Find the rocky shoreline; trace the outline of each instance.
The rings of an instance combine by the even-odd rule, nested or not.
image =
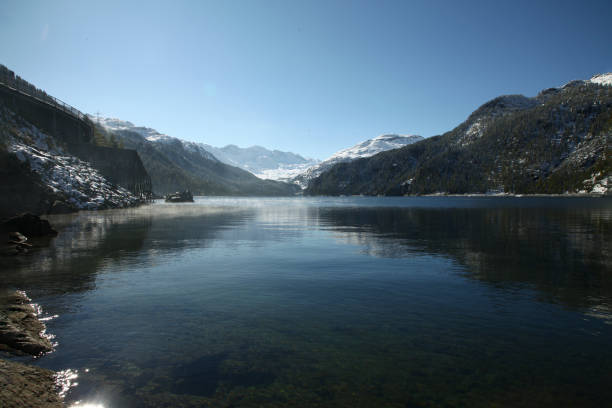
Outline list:
[[[29,303],[32,300],[28,298],[24,292],[19,291],[0,293],[0,350],[20,355],[24,354],[38,356],[53,350],[53,346],[48,336],[45,335],[46,326],[38,318],[38,314],[35,306]]]
[[[46,334],[46,326],[39,318],[40,310],[23,291],[5,289],[0,290],[0,355],[30,356],[39,357],[53,350],[53,345],[50,336]],[[52,371],[0,358],[0,407],[7,408],[35,407],[48,408],[57,408],[65,406],[60,391],[60,374]],[[51,228],[47,221],[31,214],[23,214],[4,221],[0,227],[1,235],[5,240],[0,256],[12,256],[26,253],[36,246],[27,242],[29,237],[56,236],[57,232]]]
[[[52,371],[40,368],[0,359],[0,405],[4,408],[21,408],[26,407],[49,408],[60,408],[65,407],[58,392],[56,384],[56,374]]]
[[[45,334],[46,326],[39,320],[37,307],[30,303],[31,299],[22,291],[5,291],[0,293],[0,350],[15,355],[25,355],[40,356],[53,350],[53,346],[48,335]],[[57,372],[6,360],[0,358],[0,406],[7,408],[27,407],[58,408],[64,406],[59,391]]]

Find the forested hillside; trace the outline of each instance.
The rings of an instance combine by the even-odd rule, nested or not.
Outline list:
[[[372,157],[337,165],[310,183],[307,194],[340,194],[393,195],[447,193],[454,194],[500,192],[525,194],[542,193],[606,193],[612,181],[611,139],[612,135],[612,87],[597,79],[612,76],[608,74],[585,81],[574,81],[560,88],[547,89],[533,98],[516,95],[498,97],[480,107],[464,122],[451,131],[402,148],[381,153]]]

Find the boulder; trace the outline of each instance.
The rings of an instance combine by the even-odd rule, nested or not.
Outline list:
[[[52,236],[57,235],[57,231],[52,228],[47,220],[42,219],[39,217],[30,213],[24,213],[9,219],[2,223],[0,230],[1,229],[5,231],[17,231],[29,237]]]
[[[175,192],[177,193],[167,195],[165,199],[166,202],[194,202],[192,193],[188,190],[187,190],[183,192]]]

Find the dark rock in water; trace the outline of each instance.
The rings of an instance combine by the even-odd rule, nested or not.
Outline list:
[[[11,243],[20,244],[24,244],[27,240],[28,238],[18,232],[9,232],[8,236],[9,238],[9,242]]]
[[[72,213],[78,211],[78,209],[70,205],[63,201],[57,200],[55,201],[54,201],[49,210],[49,214],[65,214]]]
[[[36,356],[53,350],[50,340],[42,335],[47,327],[38,318],[34,306],[28,303],[31,300],[22,292],[16,291],[14,292],[4,293],[0,294],[0,350],[8,351],[17,354],[28,354]]]
[[[166,202],[194,202],[192,193],[188,190],[187,190],[183,192],[175,192],[177,193],[167,195],[165,199]]]
[[[53,371],[9,361],[0,360],[0,406],[4,408],[19,408],[26,407],[49,408],[63,408],[63,404],[61,398],[56,389],[56,376]]]
[[[52,228],[47,220],[42,219],[35,215],[28,213],[24,213],[9,219],[2,224],[0,229],[7,231],[17,231],[29,237],[49,236],[53,236],[57,235],[57,231]]]

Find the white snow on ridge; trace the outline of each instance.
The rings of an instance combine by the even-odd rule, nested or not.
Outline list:
[[[133,123],[115,118],[110,118],[98,117],[91,115],[87,115],[91,120],[99,124],[109,131],[120,131],[125,130],[134,132],[140,135],[149,141],[156,142],[160,141],[165,142],[169,142],[176,139],[167,135],[159,133],[157,130],[147,127],[135,126]]]
[[[294,153],[271,150],[258,146],[246,148],[230,145],[220,148],[201,143],[186,141],[160,133],[153,129],[145,127],[138,127],[130,122],[111,118],[98,118],[90,115],[91,119],[97,122],[109,131],[128,131],[135,132],[151,143],[180,143],[185,150],[197,153],[209,159],[239,167],[250,172],[260,178],[282,181],[294,182],[305,188],[309,180],[316,177],[336,163],[369,157],[384,151],[395,149],[420,141],[423,137],[415,135],[384,134],[362,142],[352,147],[338,151],[323,162],[312,159],[306,159]]]
[[[366,158],[385,151],[400,148],[425,139],[421,136],[417,135],[409,135],[386,134],[370,139],[369,139],[354,146],[340,151],[334,154],[322,162],[314,166],[310,167],[300,174],[294,177],[291,181],[297,184],[304,189],[307,187],[310,180],[314,179],[337,163],[346,162],[361,158]]]
[[[592,77],[589,81],[589,82],[594,83],[601,85],[603,85],[612,86],[612,73],[607,73],[603,74],[599,74]]]
[[[324,162],[336,160],[354,159],[368,157],[372,156],[383,151],[395,149],[403,147],[407,145],[423,139],[421,136],[415,135],[407,135],[385,134],[362,142],[354,146],[340,151],[334,154]]]
[[[290,182],[294,178],[308,169],[311,165],[309,162],[304,164],[286,165],[281,165],[274,169],[267,169],[254,174],[261,179],[265,179]]]
[[[247,170],[259,178],[286,181],[320,161],[312,159],[306,159],[294,153],[267,149],[260,146],[253,146],[245,149],[234,145],[228,145],[222,148],[214,147],[207,144],[183,140],[160,133],[153,129],[145,127],[137,127],[131,122],[118,119],[98,117],[89,114],[90,119],[111,132],[129,131],[138,134],[145,140],[152,143],[179,144],[187,151],[198,154],[210,160],[218,161]]]
[[[567,83],[560,87],[561,90],[565,88],[583,84],[587,84],[589,83],[596,84],[604,86],[612,86],[612,73],[605,73],[601,74],[597,74],[587,80],[573,80]]]
[[[124,131],[130,131],[138,134],[151,143],[180,143],[184,149],[201,155],[209,160],[218,161],[216,157],[206,149],[204,144],[200,143],[192,142],[180,139],[163,134],[152,128],[136,126],[133,123],[114,118],[100,118],[88,115],[91,120],[99,124],[107,130],[111,132]]]

